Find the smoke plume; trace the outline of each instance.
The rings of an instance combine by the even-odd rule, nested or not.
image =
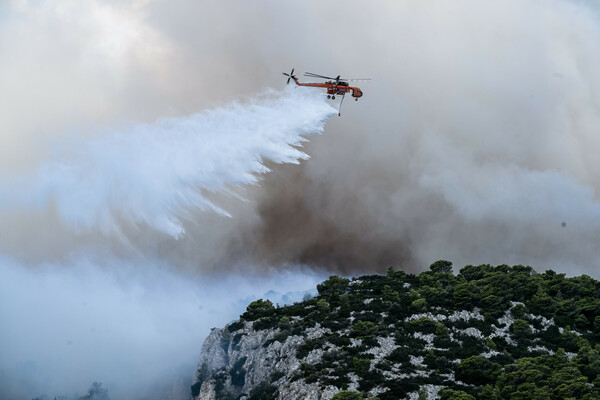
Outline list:
[[[600,58],[594,48],[600,34],[598,8],[591,2],[526,2],[462,1],[436,4],[396,3],[369,9],[327,27],[340,32],[343,24],[363,26],[360,34],[337,37],[335,49],[343,57],[335,71],[350,71],[360,77],[371,67],[372,84],[364,86],[365,100],[328,125],[327,134],[306,147],[313,159],[297,168],[282,167],[266,178],[258,195],[258,209],[261,215],[260,250],[273,261],[296,260],[352,274],[367,270],[383,271],[389,264],[420,271],[436,259],[450,259],[458,265],[486,263],[529,264],[541,270],[552,268],[572,274],[583,273],[597,275],[600,206],[598,200],[600,166],[594,151],[600,144],[597,128],[600,122]],[[379,24],[368,23],[376,15],[383,18]]]

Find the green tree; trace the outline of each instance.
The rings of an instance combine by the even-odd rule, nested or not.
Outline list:
[[[486,274],[492,270],[491,265],[481,265],[477,266],[469,265],[461,269],[459,274],[467,280],[465,281],[475,281],[483,279]]]
[[[427,333],[434,333],[437,331],[438,327],[436,322],[426,317],[422,317],[415,320],[409,321],[409,326],[412,331],[415,331]]]
[[[358,320],[352,326],[352,336],[359,338],[363,338],[371,336],[377,333],[378,329],[379,329],[378,325],[377,325],[370,321],[366,321]]]
[[[450,337],[449,333],[449,329],[443,324],[439,322],[437,323],[436,324],[436,328],[435,332],[436,336],[440,337],[441,338],[448,338]]]
[[[456,371],[456,377],[457,379],[469,384],[482,385],[494,383],[501,369],[501,365],[491,361],[485,357],[478,355],[467,358],[461,361]]]
[[[430,270],[435,273],[451,273],[452,271],[452,262],[447,261],[443,260],[439,260],[430,265]]]
[[[364,398],[361,393],[353,391],[349,391],[345,390],[337,393],[333,396],[331,400],[363,400]]]
[[[502,307],[503,303],[503,298],[499,296],[492,294],[482,298],[481,303],[485,310],[496,311],[502,312],[504,307]]]
[[[324,313],[328,313],[330,310],[331,309],[328,302],[324,299],[319,299],[317,302],[316,306],[318,310]]]
[[[427,302],[426,299],[422,298],[415,299],[417,300],[412,301],[411,306],[415,311],[420,312],[418,311],[423,311],[425,310],[427,306]]]
[[[450,389],[443,389],[439,392],[440,396],[440,400],[475,400],[475,397],[463,391]]]
[[[252,302],[248,305],[245,313],[241,317],[246,320],[253,321],[260,318],[272,316],[275,312],[275,308],[273,304],[270,300],[265,300],[259,299]]]
[[[344,293],[348,287],[349,283],[350,283],[349,279],[343,278],[335,275],[331,275],[329,279],[320,284],[317,285],[317,290],[320,295],[340,295]]]
[[[511,314],[516,318],[524,318],[527,312],[527,309],[523,304],[519,303],[518,303],[510,309]]]
[[[279,319],[278,326],[282,331],[290,329],[291,325],[290,319],[289,317],[284,315]]]
[[[396,303],[400,303],[400,296],[398,292],[391,289],[389,285],[385,285],[383,289],[382,298],[383,302]]]
[[[581,374],[575,362],[569,360],[564,351],[559,349],[554,355],[543,355],[536,357],[525,357],[518,360],[513,364],[507,365],[500,374],[493,394],[503,399],[545,399],[551,400],[578,399],[595,399],[600,398],[600,389],[590,384],[589,380]]]
[[[537,292],[530,300],[526,301],[526,304],[532,313],[549,317],[553,317],[555,312],[556,304],[554,298],[550,296],[547,292],[540,287]]]
[[[369,372],[371,360],[367,358],[363,358],[353,357],[352,364],[354,372],[360,377],[363,377]]]
[[[510,332],[518,338],[529,338],[532,334],[532,330],[529,322],[523,319],[517,319],[511,324],[510,328]]]
[[[577,366],[578,369],[592,382],[597,379],[600,374],[600,345],[596,345],[593,349],[587,341],[583,341],[582,345],[573,361]]]
[[[453,291],[454,304],[457,309],[461,309],[472,310],[477,304],[480,297],[480,290],[475,283],[471,282],[464,282],[456,285],[454,292]]]
[[[339,300],[340,306],[338,313],[339,318],[349,318],[351,314],[351,307],[348,294],[343,294],[339,296]]]

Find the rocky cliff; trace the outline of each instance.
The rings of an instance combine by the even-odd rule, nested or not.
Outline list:
[[[540,275],[528,267],[467,266],[454,276],[447,261],[431,265],[431,270],[416,276],[390,269],[386,276],[364,276],[352,281],[334,276],[318,286],[319,296],[290,306],[276,307],[268,301],[259,300],[251,303],[238,321],[221,329],[214,329],[204,343],[192,393],[194,400],[241,399],[303,399],[322,400],[335,398],[424,399],[509,399],[516,392],[522,392],[523,398],[599,399],[600,347],[600,283],[586,276],[571,278],[549,271]]]

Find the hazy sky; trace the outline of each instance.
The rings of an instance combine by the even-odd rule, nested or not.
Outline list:
[[[100,274],[95,293],[107,292],[107,306],[90,315],[106,315],[106,326],[161,320],[162,314],[153,311],[158,297],[134,296],[136,286],[148,294],[159,281],[187,282],[183,293],[193,293],[207,275],[227,288],[258,276],[264,284],[254,293],[242,290],[218,322],[235,317],[246,299],[261,295],[284,274],[304,290],[331,271],[353,274],[384,270],[390,265],[418,272],[437,259],[449,259],[458,267],[468,264],[529,264],[537,269],[598,276],[600,227],[600,162],[598,158],[600,115],[600,19],[596,2],[563,0],[345,1],[325,2],[148,0],[98,1],[14,0],[0,4],[0,251],[3,275],[11,275],[11,291],[2,297],[0,324],[15,328],[2,336],[4,349],[12,348],[10,362],[0,366],[12,384],[29,361],[41,369],[62,354],[58,350],[37,360],[26,351],[34,341],[51,348],[53,341],[69,342],[60,329],[52,337],[22,335],[18,315],[32,315],[49,297],[61,326],[77,326],[83,296],[79,288]],[[270,88],[280,92],[292,67],[300,78],[303,71],[350,78],[372,78],[359,102],[345,101],[341,117],[331,117],[321,136],[311,136],[301,150],[310,157],[297,164],[266,163],[272,171],[261,175],[256,185],[234,186],[252,181],[248,174],[265,169],[254,163],[262,157],[282,161],[306,158],[285,144],[298,144],[297,133],[315,133],[330,109],[320,100],[299,100],[295,92],[265,94]],[[201,331],[195,342],[188,335],[174,354],[184,353],[213,326],[208,314],[194,315],[185,294],[169,303],[170,310],[181,309],[180,322],[191,316],[206,319],[190,328],[175,320],[167,337],[187,328]],[[53,390],[84,391],[100,368],[62,386],[60,373],[53,377]],[[104,343],[103,354],[123,354],[124,341],[117,337]],[[24,304],[21,298],[49,279],[54,281]],[[126,269],[126,285],[116,286],[111,277]],[[76,357],[97,353],[85,351],[71,358],[61,371],[77,366]],[[40,387],[25,378],[13,391]],[[227,186],[228,193],[212,192],[216,181]],[[199,303],[215,296],[199,289]],[[179,193],[191,202],[169,202]],[[153,343],[158,348],[167,338],[158,334]],[[211,204],[228,214],[211,212]],[[114,297],[129,306],[114,306]]]

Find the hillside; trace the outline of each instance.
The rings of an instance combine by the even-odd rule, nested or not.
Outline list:
[[[370,275],[348,280],[334,275],[318,286],[318,296],[289,306],[279,307],[262,300],[253,301],[239,320],[221,329],[215,328],[204,343],[192,393],[194,399],[358,399],[377,398],[384,400],[408,398],[413,399],[600,399],[600,283],[586,275],[570,278],[552,271],[538,273],[526,266],[466,266],[455,276],[450,262],[439,261],[431,265],[430,270],[416,276],[389,268],[387,275]]]

